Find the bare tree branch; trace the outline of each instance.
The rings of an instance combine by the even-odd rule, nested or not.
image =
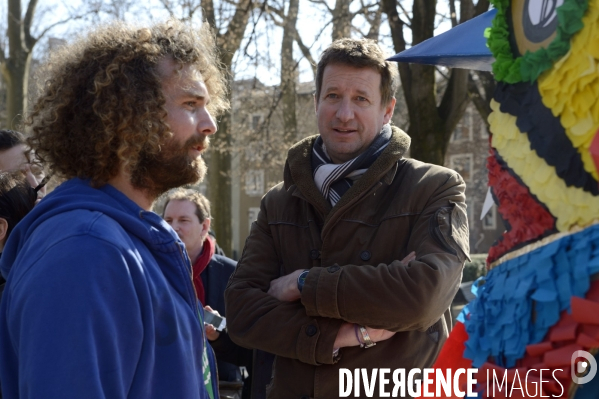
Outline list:
[[[482,97],[480,92],[471,74],[470,73],[468,81],[468,94],[470,99],[474,105],[489,131],[488,117],[492,111],[490,107],[489,101]]]
[[[447,0],[449,1],[450,15],[452,27],[454,27],[458,25],[457,18],[455,3],[455,0]]]
[[[333,9],[329,7],[326,1],[324,0],[309,0],[311,3],[316,4],[324,5],[330,13],[333,13]]]
[[[401,1],[397,1],[397,5],[399,6],[402,11],[402,12],[408,20],[410,24],[412,23],[412,19],[401,3]]]
[[[239,49],[251,10],[253,5],[251,0],[240,0],[233,16],[230,22],[227,30],[223,35],[217,34],[217,40],[220,46],[223,50],[221,55],[225,64],[230,65],[235,51]]]
[[[203,10],[203,14],[205,19],[208,23],[215,31],[215,33],[217,28],[213,0],[202,0],[201,5]]]
[[[45,34],[54,28],[60,25],[70,22],[74,20],[78,20],[83,19],[89,15],[94,14],[98,12],[97,10],[92,10],[80,15],[76,15],[71,17],[54,23],[50,25],[41,31],[37,36],[38,37],[31,37],[33,44],[37,43]]]
[[[35,41],[31,34],[31,27],[32,21],[38,1],[39,0],[30,0],[27,9],[23,23],[23,31],[25,38],[25,42],[26,46],[30,49],[35,45]]]
[[[369,31],[366,37],[370,39],[377,40],[378,38],[381,24],[382,16],[382,6],[379,6],[374,13],[373,19],[369,19],[370,27]]]
[[[297,27],[294,27],[295,31],[294,32],[294,38],[300,49],[303,55],[308,61],[310,64],[313,74],[314,79],[316,75],[316,70],[317,64],[313,58],[311,54],[310,50],[303,42],[296,28]]]

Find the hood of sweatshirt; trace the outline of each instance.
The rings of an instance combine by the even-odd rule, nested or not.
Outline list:
[[[3,277],[7,278],[12,266],[20,252],[38,226],[57,215],[75,210],[84,210],[95,211],[105,214],[120,224],[129,234],[137,237],[142,241],[155,248],[166,247],[172,245],[173,241],[180,241],[173,229],[158,215],[153,212],[145,211],[121,192],[112,186],[107,184],[99,188],[93,188],[88,180],[74,178],[63,183],[41,201],[13,230],[5,246],[0,259],[0,271]]]

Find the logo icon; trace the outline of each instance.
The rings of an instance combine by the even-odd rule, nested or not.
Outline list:
[[[585,384],[589,382],[594,378],[597,373],[597,362],[592,354],[586,351],[578,350],[573,353],[571,359],[571,376],[574,383],[580,385]],[[581,360],[582,357],[585,360]]]

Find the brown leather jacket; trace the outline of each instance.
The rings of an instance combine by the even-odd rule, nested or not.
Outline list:
[[[332,399],[339,396],[339,368],[367,368],[370,376],[372,368],[407,369],[431,366],[452,325],[449,307],[461,280],[462,267],[469,253],[464,180],[455,171],[402,157],[410,145],[410,137],[394,127],[391,142],[375,162],[333,208],[323,197],[313,182],[310,161],[312,146],[316,136],[305,139],[290,149],[285,170],[284,182],[276,186],[264,196],[257,222],[253,224],[242,255],[225,293],[229,335],[240,345],[276,354],[272,383],[267,388],[267,397],[279,399],[304,398]],[[393,337],[365,350],[359,347],[341,348],[339,358],[333,359],[333,346],[339,327],[344,321],[398,332]],[[302,293],[301,301],[281,302],[267,294],[270,281],[299,269],[310,269]],[[406,267],[398,262],[413,250],[418,257]],[[392,380],[386,389],[390,393],[394,387]]]

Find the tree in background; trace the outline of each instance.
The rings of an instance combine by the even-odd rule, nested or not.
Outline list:
[[[84,18],[99,11],[93,7],[87,7],[85,11],[73,11],[63,19],[47,24],[38,21],[44,20],[38,10],[38,0],[30,0],[26,7],[25,14],[23,10],[21,0],[7,0],[7,23],[6,27],[7,37],[0,45],[0,69],[7,87],[6,106],[7,110],[6,119],[6,127],[11,128],[17,128],[22,121],[22,116],[27,107],[27,97],[32,56],[34,48],[41,38],[54,28],[72,21]]]
[[[412,137],[411,156],[422,161],[443,165],[448,142],[455,127],[462,116],[469,100],[468,93],[469,70],[455,69],[450,70],[446,87],[439,101],[436,84],[435,67],[427,65],[399,63],[400,76],[409,116],[408,134]],[[382,5],[387,16],[395,51],[398,53],[406,49],[405,27],[411,31],[412,40],[411,45],[415,45],[433,36],[437,11],[437,0],[413,0],[411,12],[407,12],[401,1],[383,0]],[[460,23],[489,10],[489,0],[479,0],[475,6],[471,0],[460,0]],[[457,23],[454,0],[450,0],[451,18]],[[402,17],[397,9],[401,9]]]

